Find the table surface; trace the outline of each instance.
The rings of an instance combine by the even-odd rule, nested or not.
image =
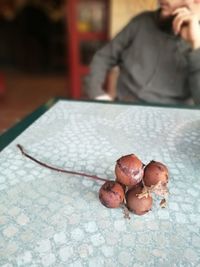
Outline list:
[[[76,267],[87,266],[91,267],[104,266],[108,267],[124,266],[128,267],[159,266],[200,266],[200,130],[200,109],[187,109],[98,103],[60,100],[3,149],[0,155],[0,266],[8,267],[21,266],[37,267],[42,266]],[[59,173],[42,167],[24,157],[16,147],[17,142],[23,145],[29,153],[41,160],[58,167],[92,174],[111,179],[115,179],[114,168],[116,160],[123,155],[134,153],[146,164],[153,159],[163,162],[169,167],[170,173],[169,189],[170,193],[167,208],[163,209],[159,208],[159,197],[155,198],[152,211],[143,216],[131,215],[131,220],[125,219],[121,209],[108,209],[100,204],[98,197],[98,192],[102,182],[89,179],[85,177]]]

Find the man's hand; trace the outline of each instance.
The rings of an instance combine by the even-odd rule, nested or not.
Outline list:
[[[178,35],[178,34],[191,45],[193,49],[197,49],[200,48],[200,32],[199,17],[186,7],[180,7],[182,8],[177,8],[173,13],[174,16],[175,14],[175,17],[173,21],[173,27],[174,33]]]

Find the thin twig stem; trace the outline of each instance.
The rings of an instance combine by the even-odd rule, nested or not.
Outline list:
[[[54,167],[50,165],[40,161],[40,160],[37,159],[25,152],[23,146],[19,144],[17,144],[17,146],[21,152],[22,154],[23,155],[31,160],[44,167],[58,172],[66,173],[70,174],[83,176],[97,180],[98,180],[106,182],[107,181],[111,181],[108,179],[102,178],[95,175],[86,174],[86,173],[72,171],[66,170],[60,168]]]

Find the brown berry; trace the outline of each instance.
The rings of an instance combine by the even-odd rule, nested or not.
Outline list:
[[[107,207],[110,208],[116,208],[120,206],[124,201],[125,194],[124,191],[123,186],[118,183],[114,181],[106,181],[102,186],[99,191],[99,198],[102,204]]]
[[[136,155],[132,154],[124,156],[123,156],[117,160],[116,166],[115,167],[116,181],[127,186],[133,186],[139,183],[142,179],[144,170],[144,166],[140,159],[138,159]]]
[[[153,185],[157,185],[160,181],[162,185],[166,185],[168,182],[169,173],[167,167],[162,163],[154,161],[152,161],[145,167],[144,171],[144,175],[143,180],[145,185],[149,187]]]
[[[127,208],[134,213],[138,215],[143,215],[149,211],[150,211],[152,207],[153,201],[152,197],[148,194],[141,197],[138,195],[142,193],[142,187],[137,187],[130,190],[126,193],[126,196]]]

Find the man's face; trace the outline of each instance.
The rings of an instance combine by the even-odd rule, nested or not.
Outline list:
[[[161,9],[161,16],[164,18],[170,17],[172,15],[173,11],[177,9],[178,8],[182,7],[186,7],[190,9],[193,7],[193,0],[160,0],[158,1]]]
[[[160,15],[158,21],[160,29],[165,30],[163,31],[170,32],[170,34],[173,30],[173,22],[178,13],[177,12],[175,16],[173,12],[180,8],[180,10],[182,10],[181,8],[186,8],[193,14],[198,16],[200,22],[200,0],[158,0],[158,2],[160,5]]]

